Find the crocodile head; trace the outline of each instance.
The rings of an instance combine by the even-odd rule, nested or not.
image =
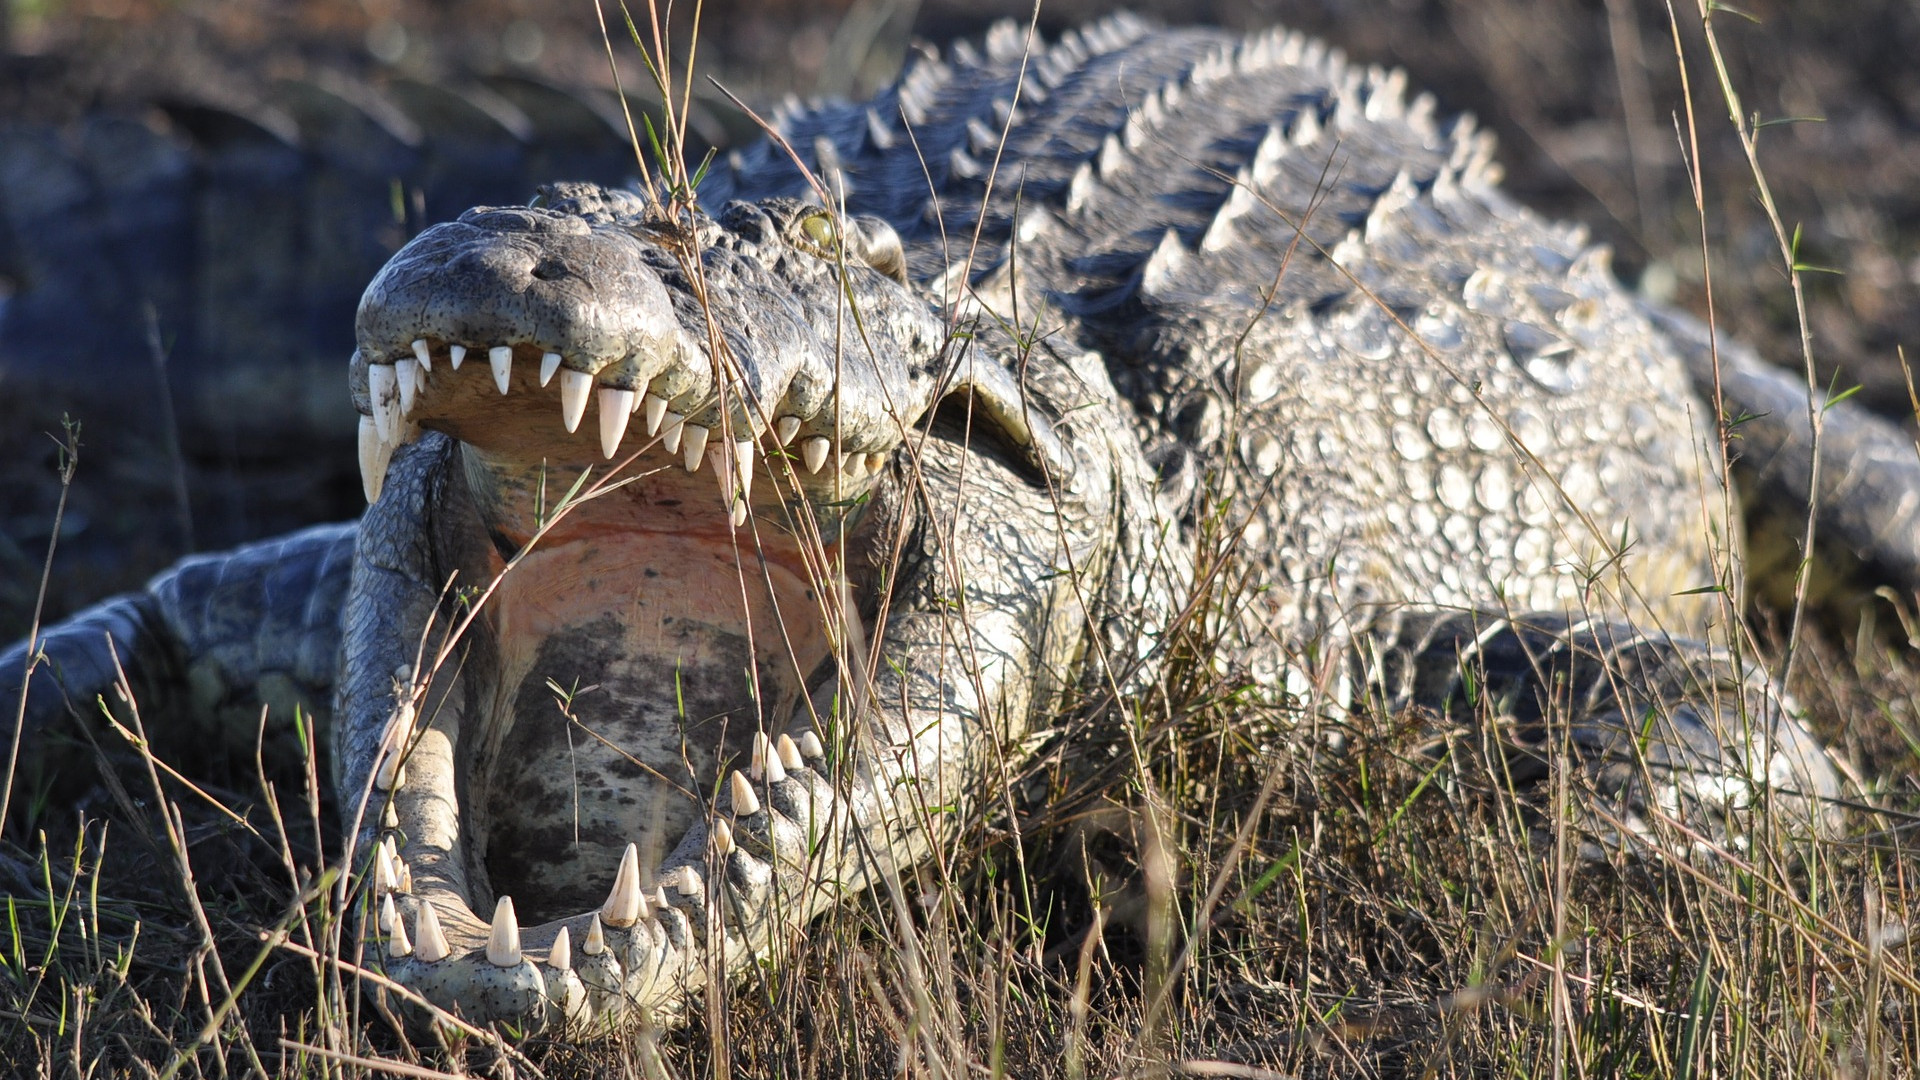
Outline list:
[[[419,235],[371,283],[359,311],[350,383],[361,415],[361,462],[372,507],[362,533],[425,533],[426,566],[410,585],[438,591],[442,630],[471,608],[480,614],[436,675],[405,676],[383,721],[342,709],[343,792],[365,796],[391,967],[401,981],[472,1019],[536,1023],[543,1013],[619,1020],[634,1011],[636,950],[645,934],[698,936],[698,904],[677,924],[663,917],[699,880],[660,855],[704,819],[729,768],[753,760],[753,778],[801,771],[795,752],[818,745],[783,731],[857,622],[870,583],[851,554],[898,449],[939,393],[946,335],[937,314],[906,288],[897,239],[881,224],[841,221],[816,207],[779,199],[666,222],[633,196],[581,185],[551,188],[529,208],[480,208]],[[439,454],[433,488],[400,489],[403,460]],[[627,964],[626,973],[578,982],[590,962]],[[632,934],[618,963],[607,941]]]

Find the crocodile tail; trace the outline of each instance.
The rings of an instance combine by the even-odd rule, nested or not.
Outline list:
[[[1820,409],[1819,470],[1813,469],[1815,440],[1805,379],[1766,363],[1750,348],[1713,335],[1698,319],[1648,304],[1646,313],[1685,358],[1697,395],[1712,402],[1717,389],[1730,430],[1729,458],[1746,507],[1750,542],[1749,581],[1778,583],[1779,594],[1763,597],[1774,603],[1789,602],[1810,504],[1815,513],[1815,539],[1809,595],[1812,602],[1850,627],[1872,600],[1876,587],[1891,586],[1908,605],[1920,598],[1920,444],[1889,421],[1850,401],[1829,402],[1816,390],[1812,402]],[[1761,572],[1766,563],[1784,562],[1780,573]]]
[[[88,743],[98,725],[85,722],[99,717],[100,702],[116,702],[115,682],[122,670],[139,701],[163,705],[183,666],[178,644],[167,634],[154,597],[146,592],[113,597],[42,633],[38,638],[19,642],[0,653],[0,705],[4,706],[5,753],[9,755],[9,793],[44,794],[62,804],[77,798],[88,785],[91,752]],[[24,812],[31,798],[7,801]],[[77,727],[66,726],[69,716],[81,721]]]

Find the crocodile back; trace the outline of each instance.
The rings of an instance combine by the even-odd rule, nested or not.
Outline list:
[[[1004,23],[976,50],[921,61],[872,104],[791,109],[777,120],[781,137],[731,157],[702,190],[709,200],[825,191],[852,212],[886,218],[904,237],[913,274],[951,312],[988,310],[1055,350],[1095,350],[1103,356],[1163,477],[1163,501],[1193,525],[1225,506],[1224,527],[1271,583],[1255,616],[1276,639],[1298,639],[1373,606],[1403,604],[1625,614],[1645,624],[1696,631],[1713,613],[1716,551],[1729,538],[1714,416],[1693,398],[1683,362],[1609,273],[1607,251],[1516,206],[1498,190],[1490,142],[1467,118],[1438,121],[1432,97],[1404,100],[1402,73],[1357,66],[1297,33],[1240,37],[1210,29],[1154,31],[1124,16],[1030,50],[1023,31]],[[818,177],[818,189],[794,165],[795,155]]]

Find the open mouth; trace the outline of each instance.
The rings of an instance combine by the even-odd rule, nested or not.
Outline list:
[[[708,386],[678,370],[640,383],[631,363],[601,362],[584,371],[536,344],[470,346],[416,337],[398,360],[362,364],[372,414],[361,421],[361,458],[370,498],[377,499],[393,452],[425,427],[456,438],[472,509],[437,508],[462,531],[495,541],[451,546],[487,557],[453,562],[451,580],[492,581],[490,597],[451,678],[402,679],[396,716],[373,780],[374,804],[386,803],[374,859],[378,917],[390,966],[415,988],[475,1016],[616,1021],[670,982],[680,999],[704,946],[711,889],[746,907],[764,891],[782,847],[798,860],[831,788],[814,768],[826,745],[811,726],[786,729],[785,718],[806,714],[808,685],[831,653],[817,531],[812,559],[791,520],[823,494],[845,497],[875,484],[887,454],[836,448],[826,408],[807,416],[722,404]],[[545,516],[593,454],[632,471],[618,492],[579,505],[562,524]],[[761,539],[742,529],[757,510],[778,526]],[[599,418],[597,448],[585,423],[590,401]],[[720,807],[708,791],[724,775]]]

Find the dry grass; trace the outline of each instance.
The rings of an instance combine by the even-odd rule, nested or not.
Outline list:
[[[524,1048],[545,1076],[1294,1075],[1912,1075],[1920,1047],[1911,1014],[1916,966],[1905,931],[1915,861],[1904,840],[1919,805],[1913,786],[1920,673],[1883,653],[1863,658],[1815,645],[1803,694],[1818,705],[1823,736],[1882,765],[1867,781],[1877,811],[1853,814],[1847,840],[1810,849],[1759,846],[1714,860],[1669,861],[1644,853],[1610,864],[1555,864],[1568,826],[1532,790],[1515,795],[1475,738],[1457,736],[1439,761],[1428,717],[1364,715],[1336,728],[1313,727],[1200,660],[1208,642],[1191,640],[1160,697],[1076,719],[1016,777],[1022,815],[981,824],[949,859],[951,879],[928,870],[908,885],[910,922],[873,894],[813,929],[794,963],[734,988],[723,1028]],[[257,798],[242,825],[154,775],[131,778],[119,819],[44,853],[9,844],[0,871],[8,903],[0,1061],[18,1075],[323,1075],[343,1057],[505,1073],[496,1051],[414,1056],[325,960],[338,921],[316,876],[323,815],[292,792],[284,827]]]
[[[1642,849],[1602,864],[1572,860],[1574,779],[1513,791],[1498,753],[1469,732],[1436,733],[1431,716],[1360,713],[1337,725],[1274,701],[1233,671],[1204,629],[1242,601],[1230,542],[1216,540],[1207,558],[1223,565],[1177,640],[1157,690],[1124,708],[1097,701],[1069,706],[1055,734],[1006,784],[1019,811],[980,822],[948,857],[905,884],[904,905],[869,894],[811,930],[793,961],[734,987],[719,1026],[504,1050],[481,1039],[420,1052],[372,1012],[344,969],[353,918],[333,906],[333,817],[312,761],[298,790],[271,790],[243,775],[192,791],[149,759],[101,793],[112,820],[64,821],[60,807],[32,807],[47,831],[6,836],[0,859],[8,922],[0,941],[0,1066],[17,1075],[293,1076],[462,1073],[565,1076],[1603,1076],[1905,1076],[1920,1071],[1915,959],[1907,931],[1916,864],[1904,841],[1920,809],[1920,675],[1911,648],[1867,636],[1847,649],[1805,634],[1793,684],[1821,735],[1862,772],[1845,840],[1806,847],[1763,822],[1750,847],[1685,861]]]

